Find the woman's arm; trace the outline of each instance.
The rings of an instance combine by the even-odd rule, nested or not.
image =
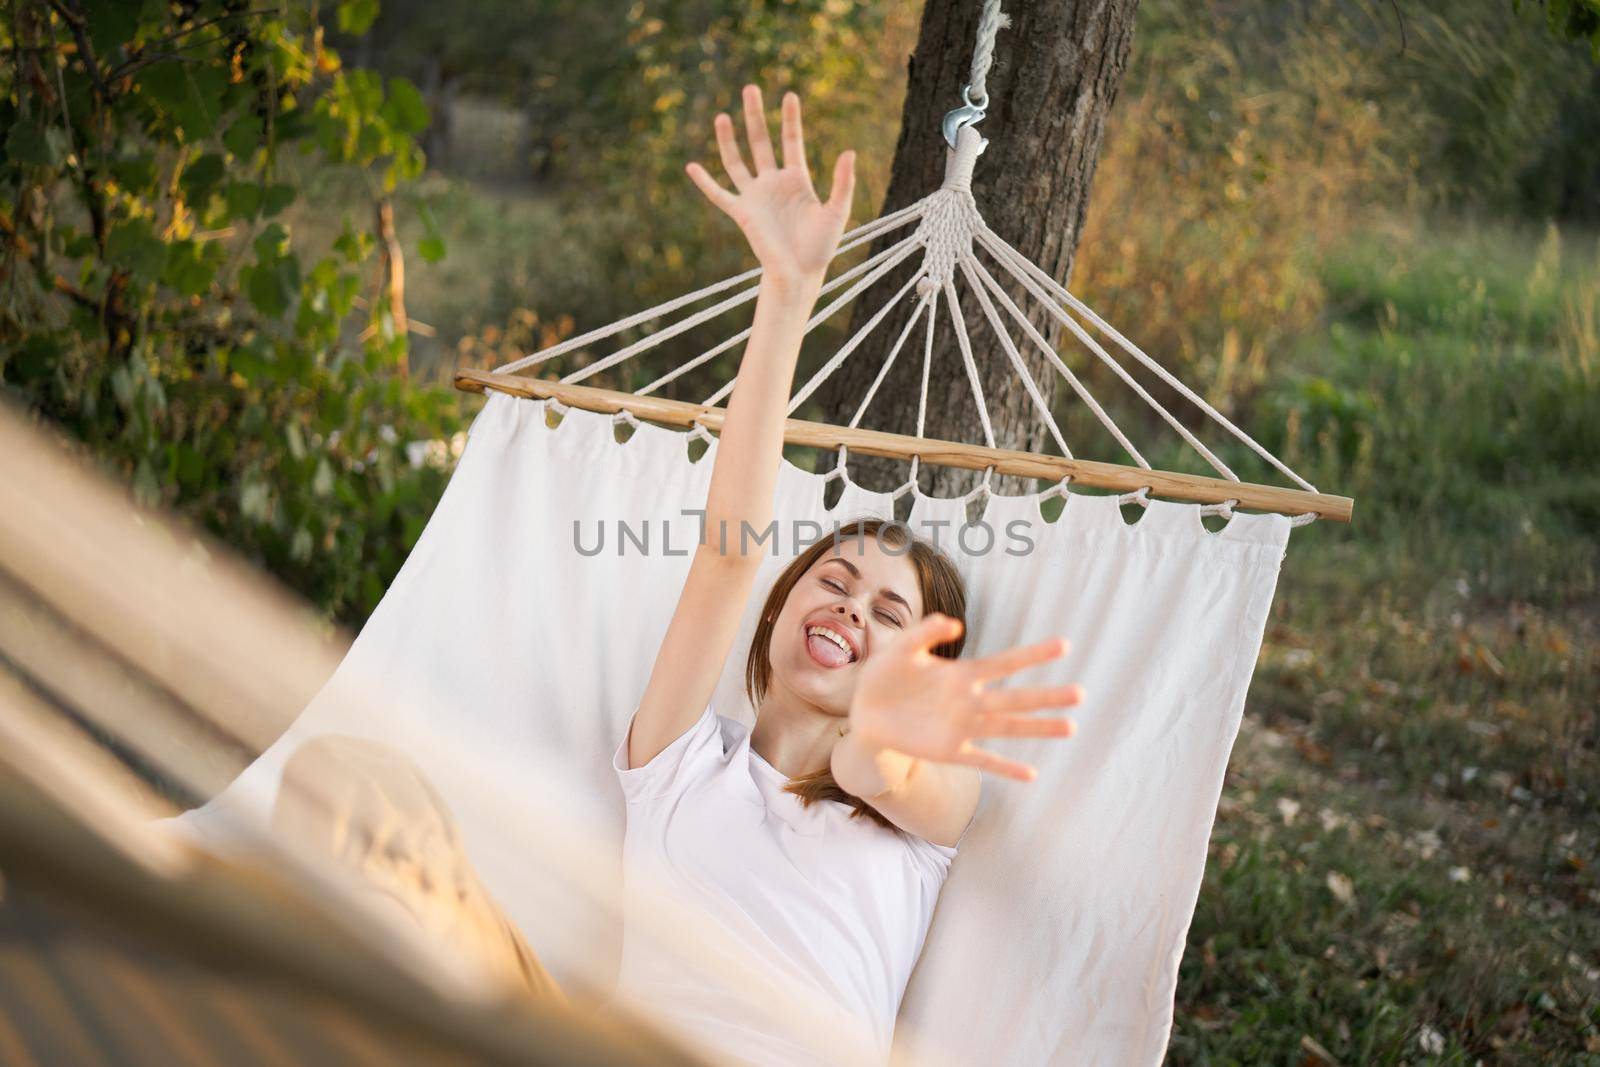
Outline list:
[[[980,769],[1027,781],[1036,778],[1036,769],[977,747],[975,740],[988,737],[1069,737],[1075,730],[1073,720],[1027,713],[1079,704],[1083,695],[1078,685],[985,689],[988,683],[1064,655],[1069,645],[1062,637],[1012,648],[980,660],[951,659],[934,655],[931,648],[961,635],[961,621],[932,612],[864,663],[850,709],[848,734],[832,750],[831,769],[839,787],[864,800],[900,828],[940,845],[955,845],[970,821],[978,802]]]
[[[786,93],[782,108],[782,166],[775,160],[758,87],[744,88],[745,122],[755,174],[745,167],[728,114],[719,114],[714,121],[722,162],[737,192],[727,192],[698,163],[687,166],[688,174],[712,202],[739,224],[763,268],[752,327],[721,429],[706,505],[702,537],[631,727],[628,755],[630,768],[641,767],[695,723],[711,697],[737,633],[760,563],[759,546],[746,544],[745,529],[759,533],[771,522],[787,407],[804,330],[848,216],[854,185],[854,152],[843,152],[835,164],[830,200],[819,202],[805,161],[799,97]]]

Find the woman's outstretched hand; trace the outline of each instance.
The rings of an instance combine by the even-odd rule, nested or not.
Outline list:
[[[854,151],[842,152],[834,166],[831,195],[825,204],[817,198],[806,160],[801,123],[800,100],[794,92],[785,93],[782,104],[782,166],[775,159],[758,86],[746,85],[743,92],[746,131],[755,173],[747,167],[735,136],[733,120],[726,112],[717,114],[714,124],[722,162],[736,192],[727,191],[698,163],[687,164],[686,171],[707,198],[740,226],[768,277],[781,282],[822,277],[834,254],[848,218],[854,187]]]
[[[931,649],[960,635],[963,623],[950,616],[932,612],[863,663],[849,713],[850,731],[859,747],[893,750],[908,756],[939,762],[966,764],[1023,781],[1033,781],[1037,773],[1033,766],[1004,758],[975,744],[979,739],[1013,737],[1066,738],[1076,730],[1072,719],[1029,714],[1047,709],[1077,706],[1084,697],[1079,685],[1029,688],[986,688],[988,683],[1064,655],[1070,645],[1063,637],[1011,648],[978,660],[962,660],[936,656]]]

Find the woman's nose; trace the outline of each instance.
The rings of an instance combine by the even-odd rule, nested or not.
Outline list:
[[[842,614],[846,614],[854,622],[859,624],[860,617],[854,608],[843,604],[835,605],[836,610]]]

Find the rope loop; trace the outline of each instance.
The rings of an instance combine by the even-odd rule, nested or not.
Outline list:
[[[841,443],[838,449],[836,466],[823,476],[823,483],[828,484],[837,478],[848,478],[847,463],[848,457],[846,445]]]
[[[1150,486],[1142,486],[1132,492],[1121,495],[1117,499],[1119,505],[1137,504],[1143,507],[1148,507],[1150,503]]]
[[[701,422],[694,422],[687,436],[691,439],[700,439],[708,446],[712,445],[714,441],[714,437]]]
[[[619,423],[625,423],[637,430],[640,424],[636,416],[628,408],[623,408],[612,414],[612,423],[614,428]]]
[[[1065,500],[1069,492],[1069,486],[1072,479],[1071,475],[1064,475],[1057,483],[1038,494],[1038,499],[1041,503],[1057,496]]]
[[[545,398],[545,406],[547,412],[553,412],[560,417],[564,417],[571,410],[569,406],[561,402],[558,398],[553,396]]]
[[[1200,507],[1200,515],[1215,515],[1231,520],[1235,509],[1239,504],[1238,499],[1230,499],[1219,503],[1207,505]]]
[[[1313,512],[1306,512],[1291,518],[1290,523],[1291,527],[1302,527],[1316,521],[1319,517],[1317,513]]]
[[[910,468],[907,480],[890,492],[890,502],[898,502],[901,497],[909,493],[916,497],[921,497],[921,493],[918,481],[918,474],[920,462],[920,455],[913,454],[910,464]]]
[[[977,498],[981,495],[993,495],[991,482],[995,467],[991,465],[985,468],[983,476],[980,483],[961,498],[965,502],[969,502]]]

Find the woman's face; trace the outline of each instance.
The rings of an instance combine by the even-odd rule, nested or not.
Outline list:
[[[915,622],[923,613],[922,597],[908,546],[883,546],[875,536],[861,535],[844,538],[816,561],[793,587],[775,622],[769,652],[773,680],[801,698],[837,715],[847,715],[861,664],[874,652]]]

